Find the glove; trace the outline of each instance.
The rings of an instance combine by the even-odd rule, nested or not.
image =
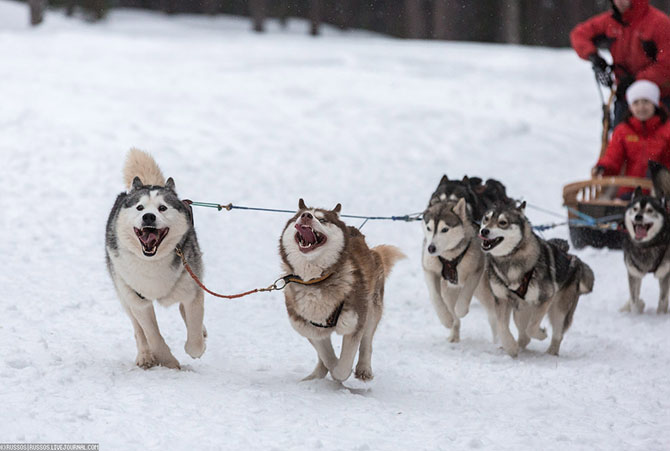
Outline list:
[[[599,165],[592,168],[591,173],[592,177],[596,178],[597,177],[601,177],[604,173],[605,169],[603,166],[599,166]]]
[[[592,53],[588,58],[591,63],[597,79],[600,84],[607,87],[611,88],[613,84],[612,69],[610,65],[597,53]]]
[[[635,78],[631,75],[625,75],[618,80],[617,84],[616,95],[619,100],[625,101],[625,95],[628,88],[634,81],[635,83]]]

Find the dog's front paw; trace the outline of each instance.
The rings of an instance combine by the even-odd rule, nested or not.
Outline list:
[[[353,334],[356,329],[358,325],[358,314],[351,310],[346,310],[341,313],[336,325],[336,333],[343,335],[348,335]]]
[[[470,305],[469,302],[460,302],[456,304],[455,309],[455,313],[457,317],[462,318],[466,316],[468,314]]]
[[[343,367],[339,364],[331,371],[331,375],[335,381],[343,382],[348,379],[352,371],[352,369]]]
[[[667,304],[663,305],[660,305],[660,303],[657,309],[657,314],[667,314],[668,312],[668,306]]]
[[[631,312],[631,303],[629,300],[625,305],[620,308],[619,311],[624,313],[629,312]]]
[[[367,382],[373,379],[374,375],[371,368],[368,366],[357,366],[355,373],[355,377],[360,380],[362,381]]]
[[[204,339],[188,340],[187,341],[184,347],[185,350],[188,355],[195,359],[201,357],[205,351],[206,347],[206,343]]]
[[[302,381],[307,381],[319,379],[323,379],[328,374],[328,370],[322,362],[319,362],[316,367],[311,374],[302,379]]]
[[[153,367],[157,365],[157,362],[153,355],[149,350],[144,352],[138,352],[135,363],[139,367],[146,370]]]
[[[635,305],[634,303],[635,312],[639,314],[643,313],[645,308],[645,303],[640,299]]]
[[[170,355],[161,356],[157,356],[156,358],[159,365],[167,368],[174,369],[180,369],[180,364],[176,359],[175,357],[170,354]]]
[[[531,337],[541,341],[547,338],[547,333],[545,328],[537,328],[537,329],[533,331],[529,331],[529,334]]]
[[[549,347],[546,352],[550,355],[558,356],[559,354],[560,342],[556,342],[552,341],[551,345]]]
[[[519,336],[518,341],[518,345],[520,349],[525,349],[530,342],[530,337],[526,335],[522,336]]]
[[[519,351],[519,347],[518,343],[514,340],[513,339],[509,341],[503,340],[503,348],[506,353],[515,359],[518,355]]]

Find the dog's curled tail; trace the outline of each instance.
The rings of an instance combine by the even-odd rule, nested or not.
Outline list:
[[[131,189],[134,177],[139,177],[143,185],[165,186],[166,182],[165,177],[154,159],[149,153],[135,148],[132,148],[127,155],[123,173],[124,173],[124,183],[127,189]]]
[[[380,245],[371,249],[375,252],[380,256],[383,268],[384,273],[384,277],[388,277],[393,267],[397,261],[408,257],[398,248],[394,246],[390,245]]]
[[[590,293],[593,289],[594,284],[595,280],[594,274],[591,268],[585,263],[581,262],[581,267],[579,283],[579,294],[585,294]]]

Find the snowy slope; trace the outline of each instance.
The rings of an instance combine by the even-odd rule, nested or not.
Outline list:
[[[595,293],[583,297],[557,359],[543,354],[549,343],[534,342],[515,360],[491,343],[483,309],[476,302],[463,322],[461,344],[450,344],[429,303],[420,263],[422,233],[418,224],[370,222],[363,228],[370,244],[395,243],[410,257],[396,266],[387,286],[386,311],[376,337],[373,365],[377,379],[367,385],[352,379],[342,387],[329,380],[299,383],[315,364],[314,350],[288,324],[281,294],[260,294],[233,302],[207,297],[208,350],[195,362],[184,353],[185,330],[176,308],[156,310],[162,333],[185,369],[137,369],[131,325],[117,300],[104,265],[103,234],[107,214],[121,186],[121,168],[126,149],[135,145],[152,152],[183,197],[204,201],[293,209],[301,196],[311,205],[331,207],[340,201],[349,214],[396,215],[421,211],[443,172],[458,178],[465,173],[502,179],[511,195],[561,214],[561,185],[587,176],[599,146],[600,109],[589,67],[568,50],[394,40],[364,33],[342,34],[331,29],[320,39],[306,37],[304,22],[263,36],[248,33],[248,22],[229,18],[173,17],[130,11],[114,12],[107,23],[91,26],[50,13],[43,28],[28,30],[16,3],[0,0],[0,215],[2,270],[0,274],[0,442],[98,441],[103,449],[176,449],[377,450],[426,449],[661,450],[670,447],[669,318],[654,314],[658,289],[651,278],[642,287],[648,310],[641,317],[618,313],[628,294],[621,253],[588,249],[578,253],[597,273]],[[280,272],[276,245],[287,215],[198,209],[195,218],[206,267],[206,283],[216,290],[233,293],[270,284]],[[529,208],[529,216],[536,224],[562,220]],[[562,227],[545,235],[566,237]]]

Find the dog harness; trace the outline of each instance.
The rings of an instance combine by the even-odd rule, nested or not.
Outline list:
[[[344,300],[331,314],[326,320],[326,324],[322,324],[311,321],[308,322],[315,327],[324,328],[332,328],[336,326],[337,322],[342,311],[344,304]]]
[[[457,268],[470,246],[469,242],[464,251],[454,259],[450,260],[445,259],[439,255],[438,257],[442,265],[442,271],[441,273],[443,278],[452,284],[458,285],[458,272]]]
[[[525,300],[526,295],[529,287],[530,282],[534,273],[535,267],[525,274],[519,287],[517,290],[509,290],[520,298]]]

